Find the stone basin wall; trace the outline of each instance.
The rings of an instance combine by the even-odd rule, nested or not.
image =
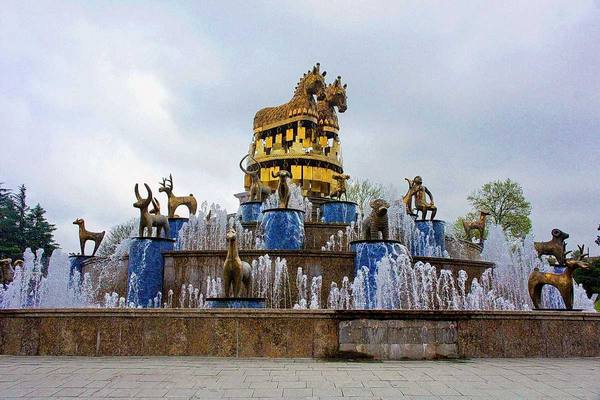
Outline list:
[[[0,310],[0,354],[21,355],[137,356],[144,355],[183,355],[229,357],[275,357],[415,359],[490,357],[600,357],[600,313],[542,311],[528,312],[485,311],[359,311],[291,310],[91,309],[49,309],[45,310]]]

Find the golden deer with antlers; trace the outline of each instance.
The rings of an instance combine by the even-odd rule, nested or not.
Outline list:
[[[190,216],[196,214],[197,208],[197,202],[192,193],[188,196],[175,196],[173,193],[173,181],[172,174],[170,174],[168,179],[164,177],[160,185],[159,192],[165,192],[168,197],[168,217],[170,218],[179,217],[174,213],[179,206],[184,205],[188,208]]]
[[[564,302],[566,310],[572,310],[574,301],[573,274],[575,270],[580,268],[589,269],[590,265],[582,260],[590,255],[584,252],[584,245],[578,246],[579,253],[577,257],[573,259],[567,259],[565,262],[565,270],[561,274],[546,272],[542,272],[537,268],[530,274],[528,282],[528,290],[535,309],[540,309],[542,302],[542,289],[544,285],[550,285],[556,287],[559,291]]]

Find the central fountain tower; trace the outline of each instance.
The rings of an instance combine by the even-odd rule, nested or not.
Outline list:
[[[343,173],[343,167],[339,137],[339,128],[334,107],[338,107],[339,112],[344,112],[346,108],[345,84],[342,86],[340,77],[332,84],[326,85],[324,79],[326,72],[321,73],[319,63],[302,76],[295,89],[292,99],[283,105],[261,109],[256,114],[254,120],[254,132],[249,151],[249,162],[247,168],[253,170],[259,170],[261,182],[274,190],[277,186],[278,178],[274,176],[280,170],[290,171],[292,182],[298,185],[302,190],[303,195],[312,198],[327,197],[337,189],[338,182],[333,176]],[[244,188],[249,191],[251,183],[250,175],[245,175]]]

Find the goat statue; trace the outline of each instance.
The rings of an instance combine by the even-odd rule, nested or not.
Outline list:
[[[148,198],[141,198],[139,191],[138,184],[136,184],[134,189],[137,201],[132,205],[136,208],[140,209],[140,214],[139,237],[144,237],[144,231],[148,232],[147,233],[146,237],[152,237],[152,228],[156,226],[156,237],[161,238],[161,231],[163,231],[166,238],[170,238],[170,228],[168,219],[165,215],[160,215],[160,206],[157,201],[153,197],[152,192],[148,184],[144,184],[148,193]],[[153,200],[155,201],[153,212],[157,211],[157,214],[152,214],[148,211],[148,207]]]
[[[463,227],[466,235],[469,240],[471,239],[471,232],[474,230],[478,230],[480,237],[479,244],[482,245],[484,240],[486,223],[486,217],[491,213],[484,211],[480,211],[480,215],[478,220],[473,221],[469,221],[463,220]]]
[[[249,154],[248,154],[242,158],[239,165],[241,170],[250,177],[251,182],[250,187],[250,201],[257,201],[262,202],[270,196],[272,192],[271,188],[263,183],[260,178],[260,164]],[[251,170],[243,167],[243,161],[248,157],[255,162],[255,168]]]
[[[93,232],[86,230],[85,226],[85,222],[82,218],[78,218],[72,223],[79,226],[79,237],[81,252],[81,256],[85,255],[85,244],[89,239],[95,243],[93,251],[91,256],[95,256],[96,252],[98,249],[105,235],[105,231],[99,232]]]
[[[282,169],[276,173],[272,172],[272,178],[279,178],[278,184],[277,191],[279,202],[278,208],[283,208],[287,209],[289,204],[290,194],[290,190],[288,180],[291,176],[290,172]]]
[[[172,174],[170,174],[168,179],[164,177],[160,185],[159,192],[163,192],[167,194],[168,198],[168,218],[174,218],[179,217],[174,213],[179,206],[183,205],[187,207],[190,215],[195,215],[197,210],[197,202],[192,193],[188,196],[175,196],[173,193],[173,181]]]
[[[568,234],[556,228],[551,231],[552,237],[551,241],[541,242],[534,242],[534,247],[537,252],[539,257],[545,255],[554,256],[560,265],[564,265],[566,257],[566,255],[570,252],[566,252],[566,244],[565,240],[569,238],[569,234]]]
[[[250,264],[240,259],[237,246],[236,238],[236,231],[233,229],[229,229],[226,236],[228,250],[224,264],[223,280],[224,284],[224,293],[225,297],[240,297],[242,294],[242,285],[244,288],[247,296],[250,289],[251,269]]]
[[[591,266],[582,260],[590,255],[584,253],[584,246],[578,246],[578,254],[577,258],[565,260],[565,270],[561,273],[540,272],[536,267],[530,275],[528,281],[528,290],[535,309],[540,309],[542,304],[542,290],[544,285],[550,285],[556,287],[560,293],[567,310],[572,310],[574,300],[573,277],[574,271],[580,268],[587,269]]]

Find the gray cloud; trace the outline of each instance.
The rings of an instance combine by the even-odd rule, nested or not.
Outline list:
[[[76,250],[76,230],[70,223],[77,215],[88,219],[91,227],[108,227],[137,214],[131,206],[134,182],[155,182],[172,171],[179,193],[194,192],[198,198],[218,202],[233,210],[237,204],[231,194],[241,190],[241,177],[235,162],[247,150],[255,110],[287,101],[300,74],[319,60],[332,77],[340,74],[349,86],[349,109],[341,118],[345,167],[352,175],[366,177],[404,189],[403,176],[423,175],[440,208],[440,217],[450,221],[467,211],[466,195],[487,181],[509,177],[520,182],[533,205],[534,234],[543,239],[555,225],[571,233],[571,241],[592,244],[600,214],[600,169],[597,162],[600,151],[600,79],[597,72],[600,61],[600,9],[595,2],[436,3],[374,2],[314,2],[277,3],[238,2],[216,3],[93,3],[22,2],[4,3],[0,21],[0,133],[4,148],[0,179],[13,187],[22,182],[29,186],[31,199],[42,203],[59,226],[57,237],[66,250]]]

